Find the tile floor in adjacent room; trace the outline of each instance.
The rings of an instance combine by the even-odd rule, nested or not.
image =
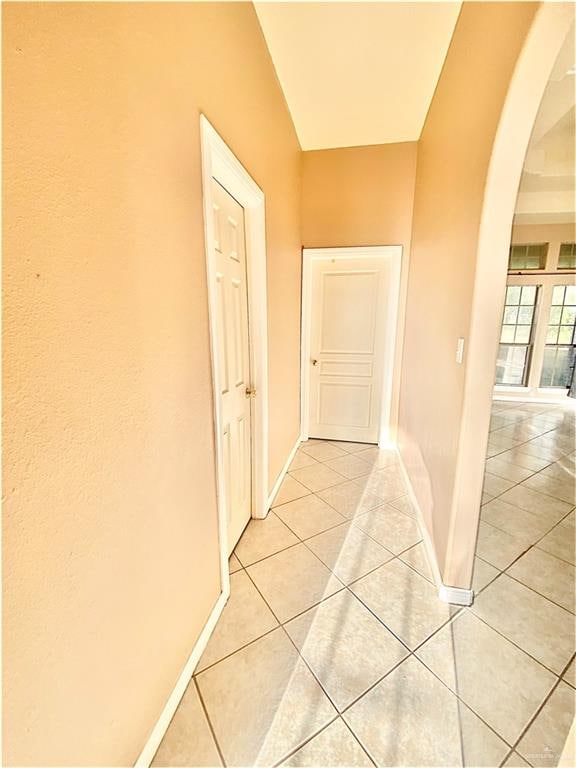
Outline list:
[[[419,531],[394,453],[361,444],[309,441],[300,447],[266,521],[251,521],[231,558],[231,597],[152,764],[169,766],[262,765],[317,766],[553,766],[558,762],[574,713],[575,685],[574,640],[574,411],[557,405],[494,402],[474,579],[476,598],[471,609],[450,607],[438,600]]]

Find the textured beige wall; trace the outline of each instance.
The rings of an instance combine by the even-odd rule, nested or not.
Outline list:
[[[161,710],[219,593],[212,414],[200,175],[199,113],[202,109],[266,193],[270,356],[271,480],[277,476],[298,433],[300,250],[299,219],[299,146],[253,10],[250,4],[16,4],[4,4],[4,345],[5,466],[4,553],[4,764],[125,765],[134,762]]]
[[[395,437],[398,418],[405,306],[407,289],[417,150],[417,142],[391,144],[338,149],[307,151],[302,153],[302,189],[301,198],[302,240],[305,247],[331,247],[381,245],[403,245],[399,309],[399,318],[395,352],[395,372],[392,391],[391,424],[391,438]]]
[[[399,447],[433,541],[441,572],[443,572],[450,529],[466,367],[455,362],[457,337],[468,338],[479,228],[487,170],[501,111],[519,52],[539,4],[535,3],[464,3],[419,143],[400,405]],[[475,536],[476,522],[470,519],[468,537]],[[506,275],[495,272],[493,278],[500,286]],[[469,564],[463,563],[464,581]],[[468,584],[449,581],[460,587]]]

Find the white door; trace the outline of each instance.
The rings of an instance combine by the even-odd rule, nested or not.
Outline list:
[[[310,347],[309,437],[376,443],[379,435],[384,353],[388,268],[386,260],[375,258],[357,258],[343,259],[315,258],[312,263]]]
[[[220,387],[222,443],[228,523],[228,535],[229,553],[233,550],[251,515],[251,417],[250,370],[247,280],[244,220],[244,210],[236,200],[213,179],[213,220],[216,269],[217,322],[217,336],[218,340],[217,361]]]

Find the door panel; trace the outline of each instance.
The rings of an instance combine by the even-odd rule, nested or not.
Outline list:
[[[383,324],[388,277],[386,261],[381,259],[319,259],[314,260],[312,266],[312,290],[310,384],[309,403],[310,401],[309,437],[367,442],[377,442],[379,429],[385,334]]]
[[[228,516],[228,535],[229,553],[233,550],[251,515],[251,400],[245,395],[250,383],[248,307],[244,214],[242,207],[213,179],[213,221],[216,257],[217,307],[217,333],[219,348],[216,355],[221,392],[222,442],[224,455],[225,487]]]

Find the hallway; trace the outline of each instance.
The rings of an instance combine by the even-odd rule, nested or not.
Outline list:
[[[313,441],[301,445],[266,521],[251,521],[231,558],[231,597],[153,762],[156,766],[259,765],[323,766],[382,765],[556,766],[574,713],[574,413],[563,406],[494,402],[486,468],[485,492],[474,577],[475,604],[468,610],[439,602],[418,527],[405,489],[395,453],[360,444]]]

